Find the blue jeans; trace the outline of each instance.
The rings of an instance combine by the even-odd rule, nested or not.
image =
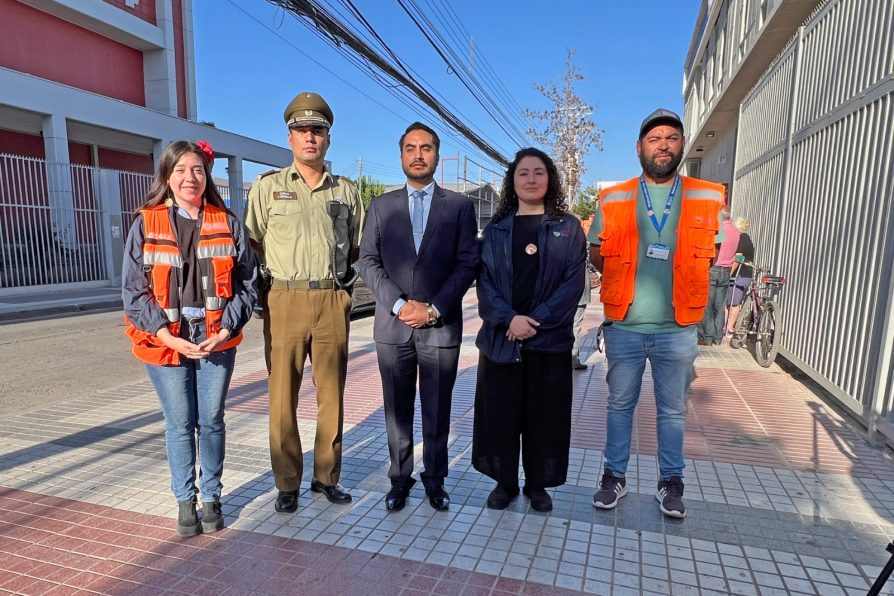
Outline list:
[[[609,390],[605,455],[605,466],[615,477],[624,477],[629,461],[632,427],[635,408],[639,399],[646,360],[650,361],[657,409],[658,462],[661,480],[666,480],[674,476],[682,476],[684,466],[683,451],[685,411],[685,396],[692,377],[692,370],[697,351],[697,330],[695,326],[686,327],[681,332],[645,334],[622,330],[615,325],[604,326],[605,351],[608,366],[607,381]]]
[[[219,499],[222,488],[221,480],[225,450],[224,402],[234,367],[236,348],[211,353],[206,359],[194,360],[181,356],[181,364],[176,366],[146,365],[148,374],[157,392],[165,420],[167,457],[172,478],[171,489],[178,502],[187,501],[197,495],[196,480],[196,435],[197,431],[201,469],[199,476],[202,501],[213,501]],[[205,335],[204,321],[190,323],[186,338],[197,343],[203,340]]]
[[[726,267],[712,266],[709,271],[710,281],[708,302],[705,309],[702,321],[698,324],[698,337],[718,345],[724,337],[724,324],[726,316],[726,310],[730,273],[730,268]]]

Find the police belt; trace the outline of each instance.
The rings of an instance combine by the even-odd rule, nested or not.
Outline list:
[[[333,280],[286,280],[274,279],[272,282],[272,289],[304,290],[317,290],[322,289],[331,290],[336,288],[335,284]]]

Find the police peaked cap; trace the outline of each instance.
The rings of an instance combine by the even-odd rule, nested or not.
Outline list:
[[[289,103],[284,112],[284,119],[288,127],[297,126],[320,126],[331,127],[334,121],[333,113],[329,105],[320,95],[310,92],[301,92]]]

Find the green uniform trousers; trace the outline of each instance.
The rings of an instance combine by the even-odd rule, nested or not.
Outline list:
[[[352,297],[344,290],[310,290],[273,288],[270,292],[264,318],[265,349],[269,368],[269,434],[271,461],[277,489],[285,491],[298,490],[303,472],[303,453],[297,423],[296,411],[306,358],[310,355],[312,375],[317,397],[317,421],[314,448],[314,479],[326,485],[337,484],[341,469],[344,389],[347,369],[349,320]]]

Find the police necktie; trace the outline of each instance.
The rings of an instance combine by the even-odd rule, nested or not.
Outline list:
[[[421,190],[417,190],[412,193],[413,201],[413,205],[412,224],[415,248],[418,254],[421,243],[424,230],[423,203],[425,192]]]

